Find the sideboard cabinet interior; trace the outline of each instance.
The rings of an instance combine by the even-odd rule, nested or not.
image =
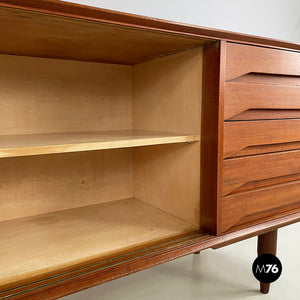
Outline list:
[[[300,56],[298,45],[248,37],[248,43],[230,38],[220,38],[214,31],[156,20],[52,1],[44,1],[26,6],[19,1],[3,1],[0,5],[0,106],[0,299],[53,299],[205,248],[222,246],[251,236],[263,234],[299,220],[300,166]]]

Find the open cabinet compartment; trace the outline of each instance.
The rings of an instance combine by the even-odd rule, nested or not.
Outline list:
[[[0,284],[2,291],[88,264],[93,261],[98,261],[172,238],[201,231],[200,224],[200,140],[202,73],[202,41],[178,36],[146,32],[129,29],[126,33],[147,44],[147,34],[156,36],[159,49],[143,48],[138,63],[135,57],[119,51],[117,59],[113,51],[109,59],[109,51],[102,57],[80,57],[69,57],[80,61],[59,59],[59,52],[51,52],[53,57],[41,53],[19,52],[11,45],[1,42],[0,103],[2,108],[0,112],[0,237],[1,241],[0,256],[1,263]],[[113,33],[127,40],[122,27],[112,26]],[[50,21],[32,13],[32,18],[26,21],[46,22]],[[90,41],[84,40],[81,46],[88,47]],[[95,26],[94,22],[85,21],[87,26]],[[56,17],[61,23],[69,18]],[[107,25],[97,24],[99,30]],[[34,32],[37,36],[43,32]],[[108,45],[112,51],[114,45]]]
[[[298,195],[299,179],[299,109],[298,92],[300,58],[299,45],[110,11],[82,6],[54,0],[32,1],[7,0],[0,3],[0,109],[0,299],[53,299],[193,253],[212,247],[216,249],[259,234],[267,245],[263,234],[272,231],[273,241],[276,229],[300,220]]]

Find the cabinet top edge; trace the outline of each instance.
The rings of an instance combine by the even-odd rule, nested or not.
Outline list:
[[[269,47],[289,49],[290,50],[300,50],[300,44],[291,42],[258,36],[210,28],[194,25],[172,21],[139,15],[111,10],[83,5],[74,3],[58,1],[59,0],[42,0],[38,1],[30,0],[4,0],[0,2],[0,7],[14,8],[50,14],[89,20],[113,24],[140,28],[171,33],[186,35],[197,38],[203,38],[213,40],[224,40],[232,42],[236,42]]]

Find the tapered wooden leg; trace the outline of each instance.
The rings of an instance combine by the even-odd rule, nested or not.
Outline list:
[[[257,252],[258,256],[264,254],[268,253],[271,254],[276,255],[277,245],[277,229],[272,231],[258,236]],[[261,293],[266,294],[269,292],[270,287],[270,283],[262,283],[261,281],[260,285],[260,289]]]

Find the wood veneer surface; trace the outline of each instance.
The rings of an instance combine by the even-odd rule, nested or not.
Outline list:
[[[131,247],[197,230],[197,228],[136,199],[125,199],[104,204],[93,205],[69,210],[60,211],[42,215],[8,221],[0,223],[0,236],[1,240],[0,255],[0,286],[15,282],[31,276],[35,276],[88,260],[93,259]]]
[[[28,0],[25,2],[22,0],[4,0],[0,2],[2,7],[18,8],[24,10],[29,10],[39,12],[44,12],[56,15],[68,16],[70,17],[101,22],[146,29],[151,29],[157,31],[172,33],[177,33],[197,37],[203,39],[224,40],[270,47],[288,48],[291,49],[300,50],[300,44],[257,36],[248,35],[234,32],[219,30],[187,24],[175,22],[144,16],[109,10],[56,0],[42,0],[38,1],[32,0]]]
[[[64,133],[43,134],[35,135],[0,136],[0,158],[43,154],[72,152],[121,148],[142,146],[164,144],[200,141],[200,135],[188,135],[155,131],[123,130],[125,131],[110,131],[88,132]]]
[[[201,117],[202,81],[202,59],[203,51],[202,46],[192,49],[133,66],[133,84],[132,88],[133,102],[132,106],[133,128],[141,130],[163,130],[184,134],[195,133],[200,136]],[[200,143],[191,143],[193,144],[162,145],[147,147],[141,147],[133,149],[133,193],[135,197],[170,213],[192,224],[199,226],[200,216]]]
[[[62,210],[107,202],[119,199],[123,199],[132,197],[132,152],[130,148],[98,151],[79,152],[64,154],[56,154],[6,158],[0,159],[0,196],[0,221],[15,219]]]
[[[138,63],[201,45],[209,41],[208,39],[185,36],[172,33],[168,33],[115,25],[87,20],[43,13],[9,8],[0,7],[0,35],[6,38],[0,40],[0,53],[28,56],[44,57],[77,60],[115,63],[120,64],[134,64]]]
[[[38,134],[62,132],[72,132],[114,130],[131,130],[131,66],[73,61],[7,55],[0,55],[1,68],[0,73],[0,135]]]

